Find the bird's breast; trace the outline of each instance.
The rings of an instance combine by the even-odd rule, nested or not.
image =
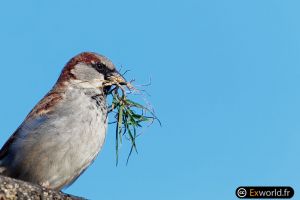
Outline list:
[[[107,127],[107,115],[106,100],[104,96],[95,91],[84,91],[76,89],[68,91],[65,93],[62,101],[56,104],[55,108],[50,112],[44,115],[28,118],[20,127],[17,132],[17,138],[3,161],[4,165],[9,169],[8,174],[13,177],[41,184],[46,181],[53,188],[58,188],[71,182],[87,168],[95,158],[103,146],[105,139]]]
[[[60,108],[58,108],[61,116],[66,116],[62,118],[68,126],[70,135],[65,137],[71,137],[72,142],[76,145],[81,145],[82,147],[80,154],[93,154],[98,152],[102,146],[104,142],[106,133],[107,125],[107,109],[106,100],[105,96],[97,91],[73,91]],[[86,158],[93,155],[81,155]]]

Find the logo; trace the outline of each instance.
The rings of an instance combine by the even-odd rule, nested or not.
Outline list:
[[[237,197],[242,198],[246,197],[247,193],[246,189],[242,188],[238,188],[236,192]]]
[[[267,186],[262,187],[254,186],[244,186],[242,187],[238,187],[236,190],[236,196],[241,199],[289,199],[293,197],[294,195],[294,191],[292,187],[286,186],[281,187]]]

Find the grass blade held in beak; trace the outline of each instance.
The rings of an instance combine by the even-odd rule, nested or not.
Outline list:
[[[116,165],[118,165],[119,157],[119,151],[123,141],[122,138],[123,137],[127,138],[130,141],[131,145],[130,151],[127,158],[126,164],[128,164],[130,158],[134,149],[137,154],[138,153],[136,143],[136,139],[140,134],[137,133],[138,129],[143,127],[146,124],[150,125],[156,120],[161,124],[157,117],[155,115],[153,110],[143,105],[132,100],[128,99],[127,95],[130,94],[130,90],[136,89],[132,85],[125,87],[121,87],[123,86],[117,84],[114,88],[108,95],[112,95],[112,100],[111,111],[115,110],[115,114],[116,124],[116,155]],[[128,88],[129,92],[127,90]]]

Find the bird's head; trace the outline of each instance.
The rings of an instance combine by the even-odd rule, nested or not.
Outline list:
[[[111,85],[118,84],[122,84],[120,85],[126,84],[126,80],[122,76],[116,69],[113,63],[107,58],[101,55],[95,53],[89,52],[84,52],[74,57],[67,63],[62,72],[58,81],[60,85],[72,84],[77,86],[75,87],[86,88],[97,88],[107,90]]]

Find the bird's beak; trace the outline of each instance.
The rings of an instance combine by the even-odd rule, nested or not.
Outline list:
[[[115,71],[111,73],[107,76],[107,80],[110,81],[111,84],[114,85],[116,84],[125,85],[127,84],[127,81],[125,79],[119,72]]]

